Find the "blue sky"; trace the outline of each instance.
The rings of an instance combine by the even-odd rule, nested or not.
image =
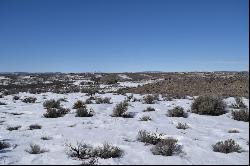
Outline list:
[[[85,72],[100,71],[104,72],[163,71],[204,71],[227,70],[248,70],[249,65],[248,61],[249,57],[248,46],[249,42],[248,1],[244,0],[66,0],[0,0],[0,72],[26,71],[31,72]]]

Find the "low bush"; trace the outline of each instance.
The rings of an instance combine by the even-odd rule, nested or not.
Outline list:
[[[94,150],[94,155],[97,157],[104,158],[102,159],[113,158],[118,158],[122,156],[124,152],[120,148],[107,143],[104,143],[102,146],[98,147]]]
[[[81,107],[77,109],[76,113],[76,117],[92,117],[94,112],[95,111],[91,110],[90,111],[85,107]]]
[[[165,138],[167,139],[160,140],[151,150],[151,152],[155,155],[172,156],[173,154],[177,154],[181,152],[182,150],[182,146],[177,144],[178,140],[177,140],[173,138]]]
[[[151,121],[152,120],[150,116],[142,116],[140,119],[140,121]]]
[[[156,99],[157,99],[155,96],[151,95],[146,95],[148,96],[144,96],[143,101],[144,99],[144,103],[149,104],[154,104]]]
[[[4,141],[0,141],[0,150],[2,150],[10,147],[10,144]]]
[[[48,108],[55,108],[59,109],[61,106],[60,107],[60,102],[58,99],[57,101],[53,99],[49,100],[47,100],[43,103],[43,107]]]
[[[69,156],[83,160],[90,159],[95,159],[98,157],[105,159],[110,158],[118,158],[122,156],[124,152],[120,148],[107,143],[106,143],[101,146],[94,148],[92,146],[85,143],[77,143],[76,147],[70,144],[65,145],[68,147],[68,152]]]
[[[13,96],[13,100],[19,100],[21,98],[18,96]]]
[[[83,93],[87,93],[87,95],[92,96],[96,94],[97,92],[98,94],[98,87],[94,86],[91,86],[87,88],[82,88],[81,91]]]
[[[11,126],[7,127],[7,130],[11,131],[20,129],[22,127],[19,125],[17,126]]]
[[[167,116],[172,117],[182,117],[187,118],[188,116],[188,115],[184,110],[182,107],[177,106],[172,109],[168,111]]]
[[[98,97],[94,100],[96,100],[96,104],[111,104],[110,100],[112,99],[107,97],[103,98]]]
[[[55,118],[62,117],[69,112],[70,112],[70,110],[65,108],[58,108],[60,109],[52,108],[48,108],[47,111],[42,115],[46,118]]]
[[[231,129],[227,132],[230,133],[239,133],[241,132],[237,129]]]
[[[129,106],[128,102],[124,101],[122,102],[121,102],[115,106],[114,110],[113,108],[113,112],[112,116],[115,117],[124,117],[124,114],[125,116],[127,109],[128,111],[128,106]]]
[[[8,105],[6,103],[2,102],[0,102],[0,105]]]
[[[164,134],[159,134],[147,132],[146,130],[140,130],[138,133],[137,140],[144,143],[149,144],[155,145],[160,141],[162,140],[161,136]]]
[[[201,96],[197,98],[196,98],[193,103],[191,107],[191,112],[196,113],[202,115],[207,115],[218,116],[226,113],[225,108],[226,105],[225,104],[221,98],[209,96]]]
[[[65,145],[68,147],[68,153],[70,157],[72,157],[80,159],[89,159],[94,157],[94,150],[92,146],[85,143],[80,143],[78,142],[75,146],[70,144]]]
[[[230,139],[227,140],[223,141],[220,141],[218,142],[214,145],[212,145],[214,153],[215,152],[228,153],[237,152],[241,152],[241,148],[234,140]]]
[[[41,140],[52,140],[52,137],[47,136],[43,136],[42,135]]]
[[[86,107],[85,103],[82,101],[78,100],[78,101],[74,103],[73,108],[73,109],[77,109],[81,108]]]
[[[30,125],[29,128],[31,130],[37,129],[41,129],[42,127],[43,126],[36,124],[32,124],[34,125]]]
[[[45,149],[42,149],[39,145],[35,144],[30,144],[30,149],[28,149],[25,151],[31,154],[39,154],[44,153],[49,151]]]
[[[249,122],[249,110],[245,109],[241,109],[237,111],[232,111],[232,116],[234,120],[240,121]]]
[[[181,129],[185,130],[189,128],[189,126],[185,123],[178,123],[176,127],[177,129]]]
[[[28,97],[22,100],[22,101],[26,103],[35,103],[37,99],[38,98],[32,97]]]

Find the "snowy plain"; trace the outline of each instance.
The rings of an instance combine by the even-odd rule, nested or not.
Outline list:
[[[166,117],[167,111],[176,106],[181,106],[188,112],[193,101],[192,98],[188,99],[175,99],[172,101],[159,101],[154,104],[145,104],[141,102],[130,102],[130,104],[128,112],[135,112],[135,118],[119,118],[110,116],[115,105],[124,100],[126,96],[109,93],[103,94],[95,94],[99,97],[110,97],[112,104],[88,104],[87,107],[93,109],[95,113],[93,117],[75,117],[75,110],[71,108],[78,99],[84,101],[89,97],[82,93],[59,94],[49,93],[37,94],[19,93],[19,97],[32,96],[37,98],[36,103],[25,103],[19,100],[14,101],[12,95],[5,96],[4,98],[0,98],[0,102],[6,103],[8,105],[0,105],[0,140],[5,140],[11,144],[10,148],[0,152],[0,164],[81,164],[82,161],[71,158],[67,155],[67,143],[75,144],[78,142],[84,142],[96,146],[100,145],[106,142],[111,143],[121,148],[125,152],[122,158],[99,159],[97,164],[196,164],[249,164],[249,123],[233,120],[231,116],[230,112],[220,116],[215,116],[199,115],[189,112],[188,118]],[[157,133],[163,133],[168,137],[172,137],[178,139],[178,144],[183,145],[183,153],[178,155],[168,156],[153,155],[150,150],[151,146],[137,141],[138,130],[145,130]],[[46,110],[43,106],[44,101],[50,99],[59,99],[64,98],[69,102],[61,102],[62,106],[66,108],[70,108],[71,112],[62,117],[53,119],[42,117]],[[234,139],[245,151],[241,153],[230,153],[228,154],[213,152],[212,145],[221,140],[231,139],[230,138]],[[40,154],[30,154],[25,151],[32,142],[50,151]],[[186,123],[191,127],[185,130],[178,130],[176,126],[178,122]],[[21,124],[21,129],[12,131],[6,130],[7,126],[15,126]],[[42,126],[42,129],[36,130],[29,130],[29,125],[38,124]],[[149,115],[153,121],[138,121],[144,115]],[[231,97],[224,100],[228,106],[236,101]],[[142,111],[149,106],[154,107],[157,111],[149,112]],[[228,130],[237,128],[241,133],[228,133]],[[52,138],[51,140],[42,140],[41,136],[48,136]],[[144,96],[134,94],[135,97],[140,99]],[[243,99],[249,109],[248,99]],[[14,115],[10,113],[23,113],[20,115]]]

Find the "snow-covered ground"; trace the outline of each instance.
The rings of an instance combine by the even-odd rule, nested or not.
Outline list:
[[[11,95],[0,98],[0,102],[6,103],[8,105],[0,105],[0,140],[5,140],[11,144],[11,148],[5,150],[0,152],[0,164],[81,164],[81,161],[70,158],[67,154],[67,149],[65,144],[70,143],[74,144],[81,141],[96,146],[106,142],[111,143],[121,148],[125,153],[122,158],[99,159],[97,164],[249,164],[249,122],[236,121],[231,118],[229,113],[219,116],[210,116],[193,114],[189,112],[188,118],[166,117],[167,111],[175,106],[182,106],[186,111],[190,109],[192,99],[178,99],[171,101],[159,101],[155,104],[144,104],[141,102],[130,102],[129,112],[136,112],[135,118],[119,118],[110,116],[115,105],[119,102],[124,100],[126,96],[108,93],[104,94],[98,94],[95,96],[107,97],[111,97],[112,104],[88,104],[87,108],[93,108],[96,114],[92,117],[75,117],[75,110],[71,108],[77,100],[84,100],[89,97],[81,93],[63,94],[56,94],[48,93],[35,95],[26,93],[20,93],[19,97],[30,96],[35,96],[37,99],[36,103],[23,103],[21,100],[13,101]],[[137,141],[136,138],[139,130],[145,130],[153,132],[162,133],[177,139],[179,144],[183,145],[183,154],[165,157],[166,156],[153,155],[150,150],[151,146]],[[69,102],[61,102],[62,106],[71,109],[71,112],[63,117],[51,119],[42,117],[46,110],[43,107],[43,101],[50,99],[58,99],[65,98]],[[228,154],[213,152],[212,145],[221,140],[225,140],[230,138],[234,139],[243,148],[244,152],[240,153],[230,153]],[[50,151],[40,154],[30,154],[25,151],[32,142]],[[175,125],[179,122],[187,123],[190,127],[186,130],[177,130]],[[38,124],[42,126],[42,129],[36,130],[29,130],[28,127],[33,124]],[[10,131],[5,129],[9,126],[15,126],[18,125],[23,126],[18,130]],[[144,115],[150,115],[153,121],[138,121]],[[154,107],[157,111],[149,112],[142,112],[148,106]],[[234,128],[238,129],[241,133],[228,133],[229,130]],[[225,100],[228,105],[234,102],[234,98],[229,98]],[[52,137],[52,140],[41,140],[42,135]],[[248,103],[248,99],[244,99],[245,104],[249,107]],[[24,113],[20,115],[13,115],[9,113]],[[142,98],[138,94],[135,98]]]

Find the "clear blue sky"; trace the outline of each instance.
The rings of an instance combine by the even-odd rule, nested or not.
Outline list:
[[[26,71],[31,72],[78,72],[101,71],[105,72],[140,71],[204,71],[227,70],[248,70],[249,48],[249,41],[248,0],[66,0],[0,0],[0,72]]]

